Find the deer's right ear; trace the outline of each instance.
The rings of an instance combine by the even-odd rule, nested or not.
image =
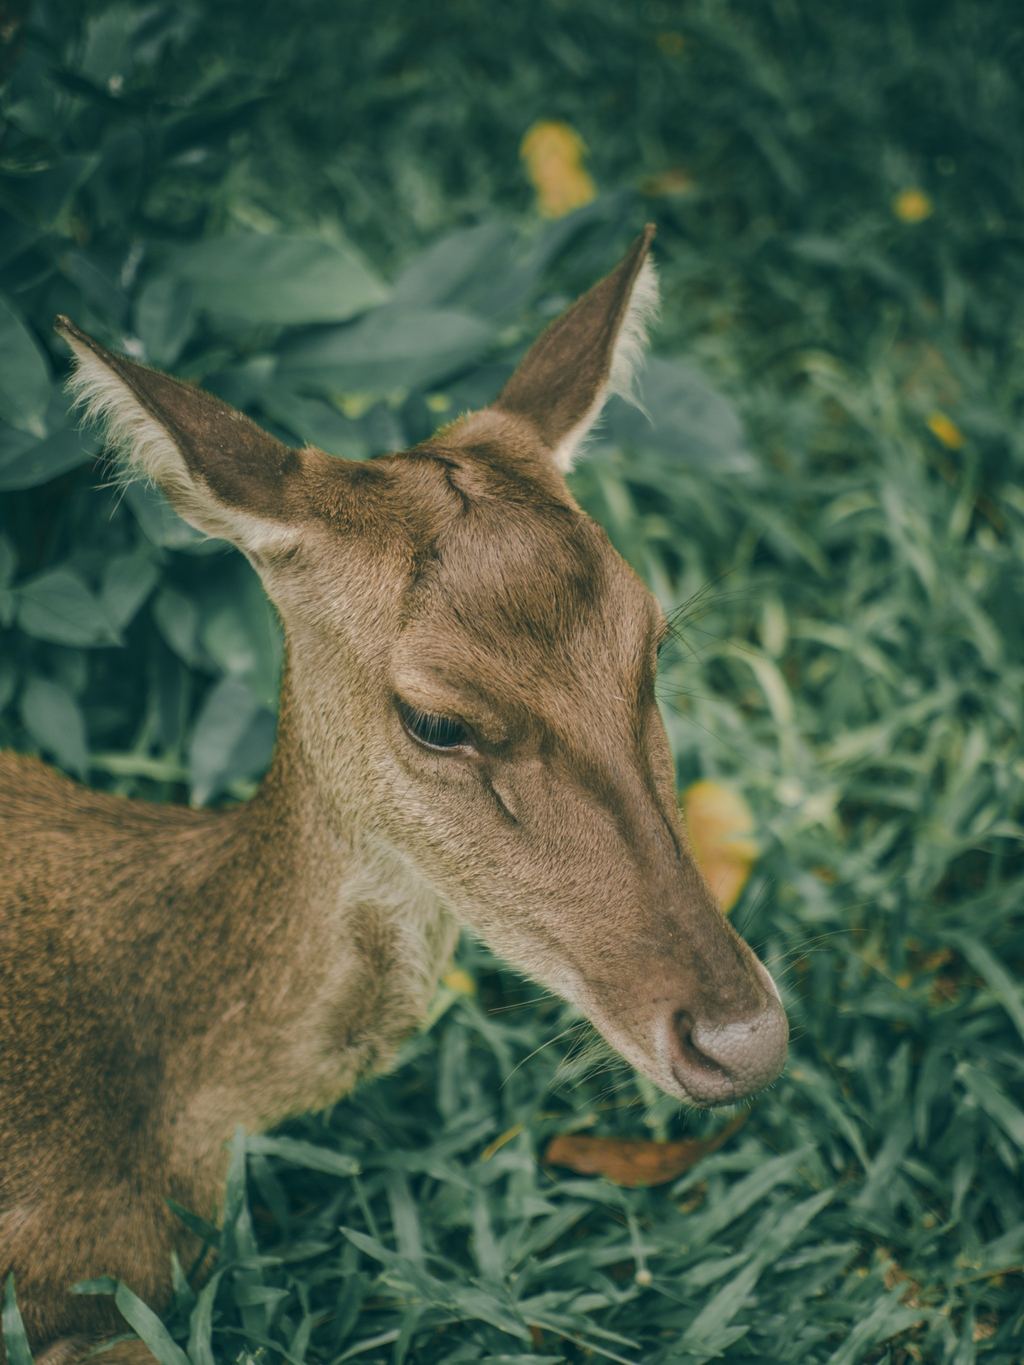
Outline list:
[[[646,343],[646,328],[658,306],[657,280],[649,254],[655,227],[648,225],[618,266],[549,326],[528,352],[494,404],[495,408],[527,418],[552,452],[553,463],[563,472],[569,470],[611,392],[631,399],[635,373]]]
[[[74,352],[75,368],[67,386],[89,418],[100,421],[125,463],[127,477],[136,475],[156,483],[182,517],[204,533],[230,540],[246,553],[259,554],[287,548],[298,537],[305,492],[303,453],[287,447],[230,406],[204,391],[112,353],[61,315],[54,326]]]

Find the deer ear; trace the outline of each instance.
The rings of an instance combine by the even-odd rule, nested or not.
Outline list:
[[[112,353],[61,315],[54,326],[74,352],[75,367],[67,386],[90,419],[101,420],[111,441],[124,459],[127,477],[148,478],[162,490],[179,514],[202,532],[230,540],[245,552],[256,554],[284,548],[297,538],[299,510],[305,497],[303,453],[287,447],[230,406],[204,391]]]
[[[569,471],[589,431],[597,420],[610,393],[632,398],[634,377],[646,343],[646,329],[658,307],[657,277],[648,252],[656,229],[649,223],[619,265],[546,329],[530,349],[493,406],[529,420],[550,448],[557,468]]]

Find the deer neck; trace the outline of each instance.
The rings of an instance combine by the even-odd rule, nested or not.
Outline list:
[[[274,762],[258,795],[239,811],[231,856],[243,900],[231,913],[248,916],[237,969],[218,1015],[202,1042],[210,1062],[201,1070],[190,1056],[185,1072],[209,1077],[201,1092],[192,1096],[177,1122],[180,1152],[194,1156],[198,1147],[217,1154],[238,1123],[253,1132],[293,1115],[333,1104],[361,1078],[389,1068],[401,1042],[421,1024],[440,975],[453,950],[458,929],[441,900],[382,834],[358,819],[340,819],[336,794],[327,790],[297,713],[293,670],[286,665]]]

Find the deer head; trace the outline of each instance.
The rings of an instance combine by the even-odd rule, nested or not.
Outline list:
[[[292,765],[339,839],[368,841],[412,871],[454,914],[510,962],[577,1004],[620,1053],[671,1095],[709,1104],[746,1095],[775,1078],[785,1059],[788,1026],[770,975],[722,916],[687,849],[677,813],[673,765],[654,693],[657,653],[667,628],[655,599],[573,499],[564,477],[610,391],[627,389],[656,297],[648,228],[619,265],[542,334],[492,406],[464,417],[413,449],[358,463],[287,447],[206,393],[111,353],[62,318],[56,323],[77,357],[73,387],[123,449],[128,471],[153,480],[192,526],[232,542],[250,559],[282,617],[287,647],[286,709]]]

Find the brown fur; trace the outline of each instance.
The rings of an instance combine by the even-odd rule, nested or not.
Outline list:
[[[525,416],[550,447],[557,447],[570,431],[585,419],[597,395],[609,380],[616,343],[638,277],[648,255],[655,230],[649,224],[615,271],[591,289],[545,331],[505,387],[498,401],[503,410]],[[552,383],[550,378],[572,372],[573,383]]]
[[[785,1021],[766,973],[722,919],[684,846],[675,811],[673,768],[652,687],[662,617],[652,597],[571,498],[551,451],[599,399],[648,238],[531,352],[496,407],[464,419],[418,449],[361,466],[283,447],[199,392],[133,365],[64,324],[110,420],[192,521],[233,535],[259,572],[285,623],[287,663],[274,765],[255,800],[221,813],[148,805],[85,790],[30,758],[0,754],[0,1280],[13,1270],[30,1337],[52,1365],[78,1357],[91,1339],[120,1325],[107,1300],[69,1296],[74,1280],[111,1273],[154,1304],[166,1297],[172,1247],[187,1261],[188,1238],[166,1209],[166,1197],[214,1217],[226,1164],[225,1144],[240,1122],[252,1131],[341,1097],[361,1076],[383,1069],[423,1013],[461,921],[519,966],[578,1003],[628,1058],[680,1097],[711,1101],[747,1093],[775,1075],[785,1053]],[[394,697],[428,712],[456,715],[473,728],[475,747],[460,755],[426,752],[403,731]]]

